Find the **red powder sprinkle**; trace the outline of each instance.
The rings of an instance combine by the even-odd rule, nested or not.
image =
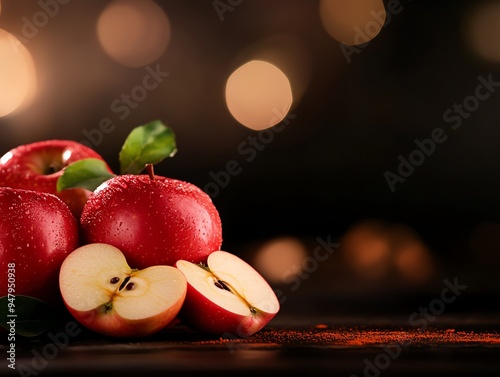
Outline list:
[[[199,344],[225,344],[229,343],[265,345],[276,347],[289,346],[299,346],[356,347],[391,345],[416,346],[457,345],[469,345],[500,346],[500,331],[457,331],[453,329],[429,329],[422,331],[413,328],[405,329],[371,329],[363,327],[345,327],[330,328],[326,325],[320,324],[308,329],[264,329],[250,337],[246,339],[223,338],[215,340],[194,341]]]

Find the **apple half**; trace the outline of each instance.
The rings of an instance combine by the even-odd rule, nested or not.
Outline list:
[[[122,252],[114,246],[101,243],[94,243],[79,247],[69,254],[62,264],[59,276],[60,291],[64,302],[69,311],[79,323],[96,332],[115,337],[140,337],[149,335],[162,329],[175,319],[183,304],[187,290],[187,283],[183,274],[175,267],[163,265],[149,267],[142,270],[135,270],[130,268]]]
[[[266,280],[249,264],[237,256],[228,252],[219,250],[213,252],[208,256],[207,265],[197,264],[184,260],[176,261],[176,267],[185,275],[187,282],[187,293],[184,304],[179,314],[179,320],[195,330],[210,334],[222,336],[234,336],[245,338],[250,336],[263,328],[279,311],[280,305],[275,293]]]

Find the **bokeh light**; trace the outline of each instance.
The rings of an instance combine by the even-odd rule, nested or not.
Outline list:
[[[272,127],[282,121],[287,114],[292,104],[293,100],[292,92],[290,83],[286,75],[276,66],[267,62],[258,60],[253,60],[241,66],[231,74],[227,81],[225,93],[226,101],[229,110],[232,115],[238,122],[247,127],[254,130],[261,130]]]
[[[433,277],[436,267],[434,259],[427,247],[414,230],[408,226],[401,224],[392,224],[377,220],[364,220],[355,224],[344,234],[340,248],[347,265],[359,278],[372,281],[377,280],[394,279],[413,285],[425,284]]]
[[[403,225],[392,225],[389,230],[393,252],[394,265],[398,274],[408,283],[417,284],[423,284],[430,280],[435,271],[435,263],[428,249],[414,230],[407,226]]]
[[[0,117],[10,114],[22,106],[26,106],[31,101],[36,90],[36,76],[34,63],[30,53],[26,48],[16,37],[4,30],[0,28]]]
[[[169,19],[161,7],[151,0],[115,0],[106,7],[99,17],[97,25],[97,33],[100,44],[107,55],[124,66],[131,67],[140,67],[151,63],[158,59],[165,51],[169,43],[171,31]]]
[[[365,220],[350,227],[344,235],[342,239],[340,249],[348,266],[352,269],[356,275],[364,279],[375,280],[383,278],[389,272],[391,265],[391,258],[390,241],[383,223],[376,220]]]
[[[290,82],[293,95],[293,102],[292,107],[297,105],[310,83],[311,73],[311,52],[303,39],[296,35],[284,33],[282,34],[276,34],[260,40],[242,50],[235,60],[240,61],[262,60],[279,67],[286,75]]]
[[[500,62],[500,2],[482,2],[471,14],[466,24],[466,37],[471,50],[481,58],[493,62]]]
[[[293,237],[280,237],[266,242],[256,253],[253,263],[255,268],[271,283],[283,283],[284,279],[289,278],[300,272],[304,260],[307,256],[307,250],[301,241]]]
[[[357,45],[369,42],[372,39],[378,34],[384,25],[386,20],[386,13],[384,4],[382,0],[321,0],[319,4],[319,10],[321,19],[323,26],[330,36],[339,42],[348,45]]]

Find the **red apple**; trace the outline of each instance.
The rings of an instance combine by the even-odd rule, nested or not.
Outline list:
[[[125,174],[114,177],[101,184],[89,198],[83,210],[80,222],[85,243],[105,243],[113,245],[122,251],[130,264],[138,268],[164,264],[173,266],[177,260],[184,259],[197,263],[206,261],[209,254],[220,248],[222,241],[222,231],[221,222],[218,212],[209,196],[199,188],[191,183],[159,176]]]
[[[69,189],[57,192],[57,181],[65,167],[72,163],[85,158],[94,158],[104,161],[102,157],[92,149],[80,143],[69,140],[46,140],[18,146],[5,154],[0,158],[0,186],[32,190],[54,194],[66,203],[77,220],[78,220],[84,205],[91,191],[80,188]],[[106,165],[111,174],[111,169]]]
[[[207,267],[180,259],[175,266],[182,271],[187,279],[188,287],[185,302],[179,314],[179,319],[188,326],[198,331],[219,336],[235,336],[244,338],[252,335],[263,328],[278,312],[280,308],[279,302],[274,292],[265,279],[249,264],[235,255],[224,251],[215,251],[208,256]]]
[[[78,246],[78,224],[67,206],[55,195],[28,190],[0,187],[0,267],[3,274],[12,268],[15,294],[32,296],[54,305],[62,305],[58,284],[59,269],[66,256]],[[0,288],[0,297],[8,294],[7,280],[4,274]]]
[[[142,270],[135,270],[130,268],[122,252],[113,246],[105,244],[89,244],[80,247],[67,256],[60,269],[59,282],[61,294],[68,310],[78,322],[96,332],[115,337],[138,337],[150,335],[162,329],[175,319],[185,299],[187,285],[183,274],[176,267],[162,265],[149,267]]]

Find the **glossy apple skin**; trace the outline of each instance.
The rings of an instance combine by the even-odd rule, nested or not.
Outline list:
[[[55,306],[62,306],[58,283],[59,270],[66,256],[78,246],[79,240],[78,224],[68,207],[58,198],[54,195],[35,191],[0,187],[0,266],[2,273],[7,274],[9,263],[15,263],[15,294],[35,297]],[[7,295],[8,291],[6,274],[0,287],[0,296]]]
[[[78,221],[82,209],[92,191],[78,188],[65,190],[58,192],[56,187],[58,178],[62,175],[64,167],[79,160],[87,158],[95,158],[105,161],[102,157],[92,149],[80,143],[69,140],[59,140],[55,139],[36,142],[19,146],[6,153],[0,160],[0,186],[32,190],[54,194],[67,204],[74,216]],[[52,174],[49,168],[54,163]],[[111,169],[106,165],[111,174]]]
[[[196,263],[204,263],[211,252],[220,249],[222,241],[222,228],[219,214],[210,197],[198,187],[190,183],[157,175],[153,180],[147,175],[120,175],[107,181],[95,190],[86,203],[80,220],[83,240],[87,243],[107,243],[119,248],[124,254],[131,267],[141,269],[151,266],[163,264],[173,266],[177,260],[183,259]]]
[[[100,308],[89,311],[79,311],[72,308],[66,304],[66,307],[73,317],[82,325],[95,332],[112,337],[145,337],[161,330],[174,321],[183,304],[185,298],[185,294],[173,305],[165,311],[153,317],[132,321],[123,318],[114,311],[103,313]]]
[[[255,315],[250,314],[245,316],[231,312],[214,303],[198,291],[188,282],[186,298],[182,307],[178,315],[180,322],[185,324],[196,331],[217,336],[247,338],[254,334],[260,330],[275,317],[276,313],[259,312]]]

